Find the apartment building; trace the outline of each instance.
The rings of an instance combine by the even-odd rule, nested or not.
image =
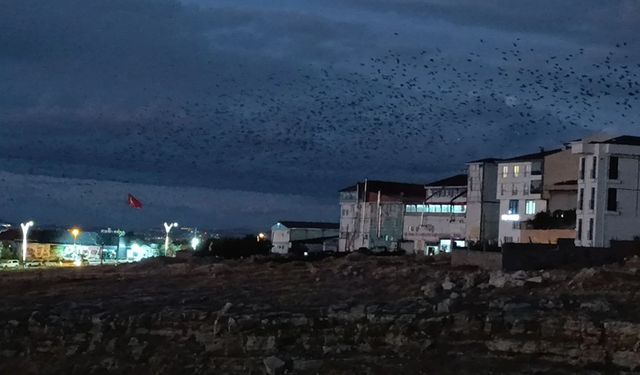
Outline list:
[[[640,137],[632,136],[622,136],[601,140],[588,139],[571,142],[572,153],[579,156],[576,237],[576,246],[609,247],[611,240],[633,240],[640,236]]]
[[[424,200],[420,203],[405,204],[403,226],[403,239],[411,244],[407,250],[419,253],[425,253],[450,252],[454,246],[461,247],[466,247],[465,239],[467,199],[467,174],[459,174],[424,185]]]

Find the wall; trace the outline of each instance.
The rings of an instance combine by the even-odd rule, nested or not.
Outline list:
[[[451,252],[451,264],[453,267],[468,266],[474,266],[488,270],[500,270],[502,267],[502,254],[499,252],[487,252],[464,250],[455,250]]]
[[[618,262],[635,255],[640,255],[640,244],[636,243],[617,243],[613,240],[611,248],[585,247],[567,247],[559,248],[553,245],[535,244],[506,244],[502,246],[502,259],[503,269],[507,271],[526,270],[551,269],[565,267],[578,268],[591,267]]]
[[[425,213],[423,219],[420,213],[404,213],[403,238],[406,240],[413,241],[415,251],[423,251],[425,243],[438,244],[440,239],[464,239],[466,226],[464,214],[439,214]]]
[[[576,237],[576,231],[573,229],[551,229],[547,230],[525,229],[520,230],[520,243],[532,243],[553,244],[557,243],[558,239],[562,239],[566,238],[573,239]]]

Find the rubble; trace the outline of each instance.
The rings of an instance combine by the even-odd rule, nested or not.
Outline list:
[[[585,269],[505,272],[455,269],[443,262],[427,262],[415,257],[380,257],[352,254],[346,257],[324,259],[313,263],[240,260],[211,263],[206,258],[179,262],[157,261],[128,266],[7,273],[2,274],[3,303],[0,307],[0,373],[63,373],[67,374],[108,373],[168,374],[178,373],[271,374],[431,373],[460,374],[480,372],[526,374],[549,372],[567,374],[588,372],[611,373],[640,370],[640,310],[636,293],[640,280],[627,271],[637,267],[638,259],[631,259],[624,265]]]

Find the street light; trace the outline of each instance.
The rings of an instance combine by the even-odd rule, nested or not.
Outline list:
[[[167,256],[169,251],[169,234],[172,228],[177,227],[178,227],[178,223],[176,222],[169,224],[166,222],[165,221],[164,225],[166,233],[165,244],[165,256]]]
[[[257,242],[260,242],[265,240],[266,235],[263,233],[259,233],[257,236]]]
[[[27,244],[27,234],[30,227],[34,225],[34,221],[30,221],[26,223],[21,223],[21,227],[23,235],[22,248],[22,254],[23,266],[26,262]]]
[[[78,253],[77,246],[77,239],[81,231],[79,228],[75,227],[69,230],[69,231],[72,236],[74,240],[74,251],[75,257],[74,264],[79,267],[82,263]]]

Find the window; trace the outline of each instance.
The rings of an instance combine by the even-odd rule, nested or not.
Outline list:
[[[506,184],[502,183],[501,186],[501,195],[504,195],[506,192]]]
[[[581,240],[582,238],[582,219],[578,219],[577,223],[577,227],[576,232],[577,240]]]
[[[512,195],[517,195],[518,193],[517,185],[516,184],[512,184],[511,187]]]
[[[518,214],[518,200],[510,200],[509,202],[509,206],[508,213],[513,215]]]
[[[592,240],[593,238],[593,234],[594,220],[595,219],[591,218],[589,220],[588,236],[588,240]]]
[[[582,157],[580,159],[579,177],[579,179],[583,180],[584,179],[585,165],[585,159],[586,158]]]
[[[535,214],[536,210],[536,202],[533,200],[526,200],[525,203],[525,214],[530,215]]]
[[[542,192],[542,181],[540,180],[532,180],[530,184],[530,194],[541,194]]]
[[[512,243],[513,241],[513,237],[507,236],[505,236],[503,242],[504,243]]]
[[[474,186],[473,182],[475,180],[471,177],[469,177],[469,190],[472,191],[474,190]]]
[[[589,209],[592,210],[594,209],[595,201],[595,187],[592,187],[591,190],[591,196],[589,202]]]
[[[516,221],[512,222],[512,229],[517,230],[521,229],[520,228],[520,223],[519,221]]]
[[[580,188],[578,198],[578,207],[577,205],[578,210],[583,210],[584,191],[584,188]]]
[[[609,179],[616,180],[618,179],[618,157],[613,156],[609,158]]]
[[[617,189],[613,188],[609,188],[608,190],[607,203],[607,210],[610,211],[617,211]]]
[[[503,166],[502,171],[502,178],[507,178],[508,176],[508,166],[504,165],[506,166]]]
[[[523,193],[524,195],[528,195],[529,193],[529,185],[528,183],[524,183],[523,186]]]
[[[514,173],[514,177],[519,177],[520,173],[520,166],[518,165],[514,165],[513,169]]]
[[[596,178],[597,160],[597,156],[593,156],[592,161],[591,178],[594,179]]]
[[[530,164],[526,164],[525,167],[524,176],[532,175],[531,174],[531,166]]]

